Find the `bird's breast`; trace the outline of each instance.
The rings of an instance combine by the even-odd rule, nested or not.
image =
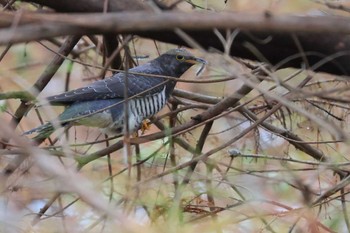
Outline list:
[[[129,112],[133,115],[138,116],[144,119],[149,117],[155,114],[161,110],[164,106],[166,102],[166,88],[164,87],[162,91],[158,93],[152,95],[148,95],[143,97],[131,99],[129,102]]]
[[[128,121],[129,131],[134,132],[141,128],[142,121],[157,113],[163,108],[166,103],[166,88],[164,87],[162,91],[158,93],[141,97],[135,98],[130,99],[127,103],[129,107],[128,110]],[[123,113],[115,117],[113,125],[109,127],[115,131],[119,131],[123,128],[124,124],[125,114],[124,110]]]

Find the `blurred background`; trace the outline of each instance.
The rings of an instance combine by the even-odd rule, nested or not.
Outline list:
[[[338,140],[324,128],[288,106],[284,106],[265,121],[270,124],[296,134],[332,159],[332,165],[317,161],[265,127],[256,127],[238,140],[213,154],[204,162],[199,163],[194,171],[179,168],[163,177],[163,173],[198,156],[183,144],[195,147],[203,131],[204,126],[193,129],[176,137],[180,142],[170,136],[131,147],[131,159],[123,149],[79,165],[79,160],[121,140],[120,138],[105,141],[105,136],[97,129],[80,126],[72,127],[64,138],[61,130],[50,137],[54,142],[47,140],[39,147],[51,152],[47,161],[74,171],[77,166],[82,165],[69,182],[92,191],[84,196],[73,187],[63,185],[61,173],[49,172],[51,168],[44,169],[32,158],[27,158],[11,176],[0,176],[0,232],[136,232],[138,228],[125,230],[116,219],[108,218],[91,200],[97,198],[109,203],[109,208],[127,217],[122,223],[128,225],[139,224],[144,232],[348,232],[349,186],[318,203],[313,204],[323,193],[336,185],[340,180],[329,167],[349,168],[349,144]],[[0,92],[19,91],[33,91],[32,87],[64,41],[64,36],[46,40],[29,42],[0,47]],[[239,78],[223,81],[219,80],[231,77],[233,73],[252,74],[252,70],[247,65],[261,65],[256,62],[229,57],[220,53],[212,53],[189,49],[193,54],[209,61],[204,70],[197,76],[198,66],[192,68],[183,76],[182,80],[212,80],[212,83],[178,82],[176,88],[211,97],[224,98],[239,90],[246,81]],[[323,73],[312,73],[312,80],[301,89],[304,96],[293,93],[290,101],[296,106],[317,117],[330,121],[348,133],[348,105],[335,98],[348,99],[348,83],[344,79]],[[84,36],[38,97],[42,98],[83,86],[100,78],[101,68],[105,62],[102,36]],[[247,12],[259,14],[268,11],[278,14],[309,15],[348,15],[345,11],[330,9],[322,1],[300,0],[197,0],[180,2],[175,9],[183,11]],[[239,101],[260,118],[278,103],[274,99],[260,93],[262,89],[274,96],[289,97],[291,90],[281,83],[295,88],[310,75],[309,71],[289,68],[273,71],[252,91]],[[227,111],[224,115],[214,121],[200,154],[213,150],[250,127],[253,123],[237,111]],[[175,96],[171,102],[156,116],[166,128],[183,124],[212,105]],[[142,64],[177,46],[136,37],[127,46],[136,64]],[[52,111],[43,108],[29,110],[16,129],[16,134],[20,135],[25,131],[52,119]],[[17,99],[0,100],[1,124],[8,125],[21,102]],[[15,156],[5,149],[19,149],[15,141],[1,139],[5,146],[1,151],[0,166],[3,171]],[[16,1],[13,5],[17,11],[35,11],[39,9],[37,5]],[[174,122],[168,114],[176,106],[189,108],[178,113]],[[329,92],[335,99],[329,101],[318,99],[316,93]],[[153,123],[143,136],[153,134],[161,130]],[[54,115],[62,111],[63,107],[53,107]],[[344,6],[350,6],[349,1],[335,1]],[[106,78],[115,71],[107,70]],[[161,1],[169,5],[177,1]],[[126,53],[122,50],[123,59]]]

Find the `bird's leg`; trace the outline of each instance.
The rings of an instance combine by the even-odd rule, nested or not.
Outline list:
[[[146,130],[150,129],[151,122],[147,119],[146,119],[142,121],[141,128],[142,136]]]
[[[146,119],[141,122],[141,126],[140,131],[141,129],[141,135],[143,135],[145,131],[149,129],[150,127],[151,122],[147,119]],[[137,138],[139,135],[137,130],[136,132],[132,133],[132,136],[135,138]]]

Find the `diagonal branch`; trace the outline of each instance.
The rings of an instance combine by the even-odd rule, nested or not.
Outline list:
[[[44,88],[48,83],[64,61],[64,56],[67,56],[71,51],[79,40],[80,40],[80,36],[70,36],[64,43],[59,50],[57,55],[55,55],[50,64],[46,68],[33,86],[34,92],[37,93],[44,89]],[[11,125],[13,125],[15,129],[21,120],[25,114],[33,105],[28,105],[26,101],[22,101],[20,105],[17,109],[11,121]],[[19,155],[14,158],[12,162],[8,164],[4,170],[6,175],[11,175],[15,169],[17,169],[20,164],[25,160],[26,156]]]

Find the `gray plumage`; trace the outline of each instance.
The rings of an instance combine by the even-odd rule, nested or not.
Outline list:
[[[127,89],[129,113],[129,128],[132,132],[138,130],[141,126],[143,120],[155,114],[163,108],[168,98],[172,92],[176,84],[176,80],[171,80],[161,77],[151,77],[146,74],[154,75],[167,76],[178,78],[192,66],[197,63],[205,63],[205,61],[195,57],[190,53],[183,49],[173,49],[163,54],[157,58],[145,64],[129,69],[127,74],[128,82]],[[58,121],[60,125],[65,126],[69,124],[82,125],[101,128],[113,133],[122,133],[124,126],[124,105],[125,73],[118,73],[109,78],[94,82],[84,87],[46,98],[51,105],[62,105],[67,106],[66,110],[58,116]],[[54,128],[50,122],[26,132],[23,134],[39,133],[34,139],[39,140],[47,138],[53,133]]]

